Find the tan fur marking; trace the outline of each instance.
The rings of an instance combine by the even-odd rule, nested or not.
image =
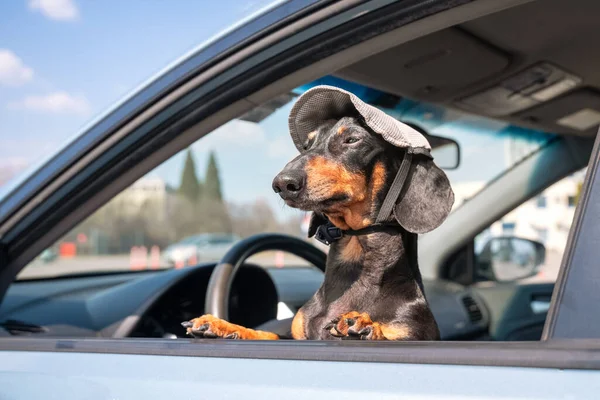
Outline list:
[[[192,330],[197,329],[203,325],[208,324],[210,332],[211,332],[218,337],[223,338],[232,334],[237,334],[238,339],[249,340],[278,340],[279,336],[273,333],[246,328],[215,317],[209,314],[193,319],[193,327],[187,328],[187,333],[191,334]]]
[[[340,229],[348,230],[346,229],[361,229],[371,224],[371,220],[363,217],[368,212],[367,201],[362,201],[355,204],[343,207],[338,206],[335,212],[326,213],[326,215],[331,222]]]
[[[366,181],[364,175],[348,171],[342,164],[320,157],[314,157],[308,161],[306,166],[307,178],[307,187],[312,192],[311,195],[316,198],[327,198],[337,194],[345,194],[349,196],[351,202],[363,201],[366,197],[365,192]]]
[[[346,230],[351,229],[349,225],[346,222],[343,215],[341,214],[326,213],[325,215],[329,220],[332,224],[341,229]]]
[[[317,131],[313,131],[309,133],[308,134],[307,136],[308,140],[312,140],[316,137]]]
[[[353,319],[355,323],[351,326],[354,330],[359,331],[368,326],[372,326],[372,331],[371,340],[384,340],[386,339],[383,334],[381,328],[381,324],[372,321],[368,313],[350,312],[340,316],[337,326],[337,332],[333,327],[330,333],[334,336],[347,336],[350,328],[347,322],[347,319]]]
[[[350,328],[347,321],[349,319],[353,319],[352,330],[359,331],[368,326],[372,326],[372,333],[370,337],[371,340],[403,340],[409,338],[411,333],[410,327],[405,324],[384,324],[377,322],[373,322],[369,314],[355,311],[351,311],[340,316],[336,326],[330,330],[331,335],[339,337],[342,336],[347,336]]]
[[[347,128],[347,126],[342,125],[338,127],[337,132],[338,134],[342,134]]]
[[[339,254],[341,261],[350,263],[355,262],[359,262],[361,258],[363,253],[363,249],[358,238],[354,236],[348,238],[344,238],[342,244],[342,248]]]
[[[384,337],[388,340],[400,340],[405,339],[409,337],[411,333],[409,326],[405,325],[381,325],[381,330]]]
[[[371,176],[369,188],[367,188],[367,182],[363,174],[348,171],[342,164],[320,157],[315,157],[307,162],[306,170],[307,174],[307,188],[315,201],[328,198],[338,194],[345,194],[349,199],[343,203],[337,205],[325,213],[331,222],[341,229],[360,229],[369,225],[373,222],[368,216],[376,211],[372,209],[377,195],[384,187],[387,172],[383,163],[379,161],[375,166]]]
[[[306,168],[307,178],[307,188],[314,201],[324,200],[336,195],[343,194],[349,198],[342,204],[338,204],[335,208],[327,211],[326,214],[332,223],[342,229],[359,229],[365,226],[363,223],[365,216],[370,212],[370,200],[367,195],[366,180],[363,174],[348,171],[342,164],[320,157],[315,157],[307,162]]]
[[[304,314],[301,308],[296,314],[292,322],[291,329],[292,337],[296,340],[306,340],[307,338],[304,329]]]
[[[386,170],[382,162],[377,162],[374,167],[371,179],[372,185],[371,198],[372,202],[380,191],[383,187],[385,183],[386,174]]]

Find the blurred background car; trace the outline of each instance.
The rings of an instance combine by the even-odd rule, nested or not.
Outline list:
[[[238,236],[224,233],[225,234],[201,234],[187,237],[178,242],[167,247],[163,253],[163,262],[170,266],[178,266],[193,265],[200,262],[211,261],[218,261],[239,238]]]
[[[58,256],[57,252],[53,249],[52,248],[48,248],[41,253],[39,257],[42,262],[45,263],[50,263],[56,260]]]

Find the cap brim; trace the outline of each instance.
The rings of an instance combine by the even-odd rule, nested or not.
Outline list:
[[[364,102],[353,94],[342,89],[325,85],[321,85],[310,89],[300,96],[294,105],[290,113],[288,122],[291,136],[296,147],[301,152],[309,134],[326,121],[332,119],[338,119],[358,113],[362,116],[366,124],[375,132],[381,135],[383,139],[395,146],[405,148],[419,148],[427,150],[431,149],[430,145],[425,137],[415,129],[399,121],[380,110]]]

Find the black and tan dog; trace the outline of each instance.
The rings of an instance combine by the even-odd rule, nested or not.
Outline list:
[[[380,211],[400,174],[408,149],[391,144],[371,128],[362,115],[349,109],[343,112],[346,116],[323,121],[317,128],[306,135],[300,156],[289,162],[273,181],[273,188],[290,207],[313,212],[308,236],[319,235],[331,241],[324,282],[318,291],[296,314],[292,324],[291,335],[294,339],[439,340],[439,330],[426,300],[417,261],[417,234],[429,231],[440,225],[450,212],[454,198],[448,179],[428,155],[413,154],[390,217],[381,222]],[[211,337],[272,340],[281,338],[274,333],[252,330],[207,315],[185,323],[188,333],[196,337]]]

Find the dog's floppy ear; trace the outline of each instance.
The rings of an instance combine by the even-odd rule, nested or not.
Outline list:
[[[328,221],[324,215],[320,214],[321,213],[313,212],[310,219],[308,231],[308,237],[310,238],[314,236],[319,226],[322,225],[326,224]]]
[[[451,211],[454,201],[454,194],[446,174],[434,164],[433,160],[419,157],[413,160],[412,172],[406,181],[409,186],[394,208],[394,216],[400,225],[410,232],[420,234],[428,232],[440,226]]]

